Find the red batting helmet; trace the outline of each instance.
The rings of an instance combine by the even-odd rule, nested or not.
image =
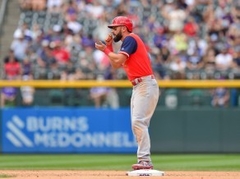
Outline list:
[[[110,28],[120,26],[126,26],[129,31],[132,32],[133,28],[133,24],[131,20],[127,17],[123,16],[118,16],[113,19],[111,24],[107,26]]]

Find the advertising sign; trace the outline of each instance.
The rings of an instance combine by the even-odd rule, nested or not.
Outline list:
[[[2,152],[5,153],[129,153],[136,152],[137,145],[131,130],[130,113],[129,109],[123,109],[113,110],[109,109],[79,108],[31,108],[27,109],[16,108],[12,109],[2,109]]]

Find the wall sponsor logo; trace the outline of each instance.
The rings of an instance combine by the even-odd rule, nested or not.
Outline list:
[[[8,131],[6,134],[6,138],[16,147],[21,147],[25,146],[27,147],[31,147],[33,146],[33,142],[21,131],[25,126],[24,122],[17,116],[13,116],[11,121],[8,121],[6,125],[7,125]]]
[[[69,117],[52,115],[54,116],[25,116],[25,117],[14,115],[11,119],[6,122],[6,126],[7,130],[5,134],[6,138],[12,145],[18,148],[29,148],[33,147],[56,148],[65,148],[69,147],[84,148],[132,148],[137,146],[135,141],[129,132],[122,129],[111,130],[111,127],[105,127],[101,128],[100,124],[94,124],[90,123],[88,118],[83,116],[75,116]]]

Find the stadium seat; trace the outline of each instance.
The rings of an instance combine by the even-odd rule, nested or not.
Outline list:
[[[35,104],[34,102],[35,106],[50,106],[49,98],[45,95],[48,94],[49,89],[36,89],[35,96],[35,100],[34,98]]]
[[[131,98],[132,89],[125,89],[127,88],[119,89],[121,88],[117,89],[117,93],[119,94],[119,103],[121,107],[125,107],[130,106],[130,102]]]
[[[207,107],[211,106],[211,95],[207,90],[203,89],[190,89],[186,90],[181,90],[181,94],[179,96],[179,102],[181,106],[202,107]]]
[[[50,105],[53,106],[64,106],[64,99],[65,97],[63,89],[51,89],[48,94],[50,101]]]
[[[67,106],[79,106],[80,104],[80,100],[77,95],[77,90],[74,88],[67,88],[69,89],[65,89],[65,95],[64,104]]]
[[[179,89],[174,89],[174,88],[172,89],[168,89],[165,91],[164,100],[165,107],[170,108],[175,108],[179,107]]]

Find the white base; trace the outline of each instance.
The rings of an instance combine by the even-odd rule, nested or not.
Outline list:
[[[164,176],[164,172],[162,171],[155,170],[151,170],[147,169],[149,170],[135,170],[127,172],[126,175],[131,176]]]

